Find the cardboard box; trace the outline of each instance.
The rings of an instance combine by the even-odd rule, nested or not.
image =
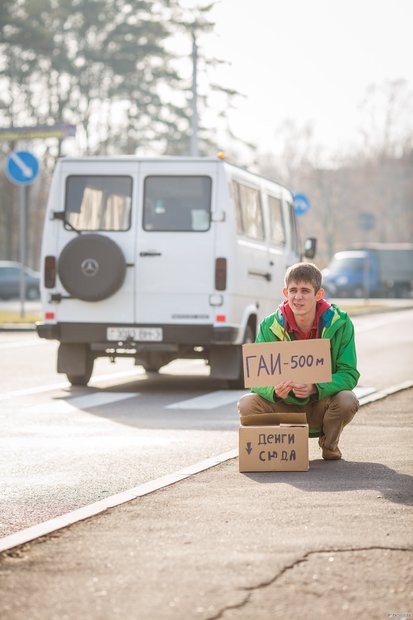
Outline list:
[[[309,440],[308,426],[304,411],[296,413],[282,413],[264,414],[263,424],[259,423],[263,415],[248,416],[243,419],[243,424],[239,430],[239,472],[275,471],[309,471],[309,452],[308,448]]]

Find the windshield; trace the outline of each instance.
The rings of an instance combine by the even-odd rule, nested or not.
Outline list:
[[[363,271],[365,263],[365,257],[335,257],[332,261],[328,267],[329,272],[333,273],[342,272],[359,272]]]

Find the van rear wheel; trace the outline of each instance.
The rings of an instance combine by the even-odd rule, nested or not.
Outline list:
[[[149,363],[147,364],[143,364],[143,366],[144,370],[148,373],[156,373],[159,371],[163,364],[157,364]]]
[[[151,373],[157,373],[161,367],[169,363],[170,359],[161,354],[154,352],[149,352],[145,357],[145,358],[141,363],[146,372]]]
[[[58,350],[57,371],[65,374],[72,385],[81,386],[87,385],[93,372],[94,356],[91,351],[89,345],[82,343],[61,343]]]
[[[88,383],[90,379],[90,375],[67,375],[68,380],[72,386],[86,386]]]
[[[74,386],[86,386],[90,379],[93,371],[94,359],[89,354],[86,364],[86,371],[82,374],[73,374],[67,373],[66,375],[69,382]]]
[[[230,389],[244,389],[244,377],[242,355],[242,349],[240,345],[241,353],[240,359],[239,372],[237,378],[228,380],[228,384]],[[251,343],[255,342],[255,336],[252,327],[248,324],[244,336],[244,344]]]

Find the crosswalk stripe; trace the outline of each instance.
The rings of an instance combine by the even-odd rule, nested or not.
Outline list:
[[[138,393],[106,392],[95,393],[63,400],[58,399],[54,401],[35,405],[25,408],[25,412],[33,413],[40,412],[45,413],[49,412],[58,413],[68,413],[91,408],[110,404],[138,396]]]
[[[167,409],[201,409],[205,410],[217,408],[238,401],[248,391],[244,390],[219,390],[193,398],[177,402],[166,406]]]
[[[167,409],[194,409],[209,410],[230,404],[238,401],[244,394],[249,392],[246,390],[219,390],[193,398],[177,402],[166,406]],[[375,388],[367,387],[357,387],[353,390],[358,398],[362,398],[376,391]]]
[[[57,390],[65,389],[71,387],[70,382],[63,382],[17,390],[0,394],[0,400],[8,400],[13,398],[37,394]],[[89,388],[95,385],[109,380],[113,380],[137,376],[145,373],[145,371],[138,368],[132,370],[110,373],[102,375],[98,375],[92,378],[89,384]]]
[[[48,411],[50,410],[62,412],[77,409],[85,409],[104,405],[134,397],[139,395],[139,393],[121,392],[104,392],[100,393],[94,393],[63,400],[56,400],[52,403],[31,406],[25,410],[34,411]],[[219,390],[196,397],[169,404],[164,408],[169,409],[178,409],[209,410],[231,404],[237,402],[249,390]],[[64,387],[67,386],[64,384],[54,384],[56,385],[18,391],[18,392],[0,396],[0,400],[15,396],[27,395]],[[353,390],[358,399],[363,398],[375,392],[377,389],[370,387],[357,387]],[[111,377],[111,375],[106,375],[105,379]],[[130,371],[124,374],[129,375]]]

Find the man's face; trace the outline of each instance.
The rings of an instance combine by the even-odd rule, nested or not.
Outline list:
[[[319,289],[316,294],[313,284],[306,282],[302,282],[290,281],[287,288],[283,288],[283,292],[295,316],[300,317],[313,317],[315,313],[317,301],[323,298],[324,289]]]

